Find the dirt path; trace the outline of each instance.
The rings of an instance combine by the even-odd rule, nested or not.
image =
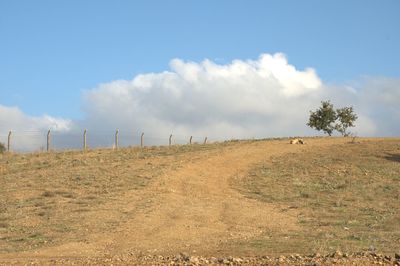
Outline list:
[[[104,207],[110,210],[117,209],[126,215],[118,228],[114,228],[108,232],[91,234],[85,242],[71,242],[60,246],[48,248],[25,254],[26,257],[55,257],[96,256],[132,253],[169,254],[175,254],[179,252],[186,252],[207,255],[230,253],[235,253],[235,250],[226,250],[227,244],[232,241],[249,239],[269,231],[295,231],[298,227],[295,209],[283,213],[273,205],[246,198],[230,186],[230,179],[243,177],[253,165],[267,160],[272,156],[278,156],[282,154],[299,152],[315,145],[330,145],[329,141],[320,142],[317,139],[306,145],[290,145],[285,141],[251,142],[226,147],[221,150],[202,154],[196,158],[184,158],[177,169],[165,169],[162,176],[146,188],[138,195],[137,191],[127,191],[123,198]],[[100,222],[111,213],[93,215],[93,223]]]
[[[118,232],[106,238],[113,240],[107,242],[107,250],[112,253],[131,251],[135,253],[139,251],[158,254],[169,254],[183,251],[207,254],[218,252],[224,252],[224,245],[232,240],[252,238],[269,230],[296,230],[296,213],[287,212],[283,213],[271,205],[247,198],[232,188],[229,183],[231,178],[240,178],[245,175],[251,166],[268,159],[272,155],[276,156],[283,153],[299,151],[305,147],[285,145],[281,142],[256,142],[229,147],[215,154],[209,154],[183,163],[179,169],[166,171],[164,176],[145,190],[140,201],[136,203],[136,195],[132,195],[132,204],[127,203],[126,209],[127,213],[132,209],[136,210],[135,216],[118,229]],[[147,208],[139,209],[139,204],[149,203],[149,199],[152,203]],[[101,242],[104,236],[99,236],[94,242]]]
[[[115,249],[121,251],[129,249],[134,245],[136,249],[154,253],[169,253],[179,251],[198,252],[202,254],[223,250],[224,243],[236,239],[244,239],[253,237],[269,230],[296,230],[296,220],[294,215],[289,213],[281,213],[272,206],[252,200],[246,198],[229,186],[229,179],[245,175],[250,166],[265,159],[267,155],[264,145],[256,143],[246,146],[246,150],[234,148],[206,158],[200,158],[188,163],[176,171],[169,171],[165,173],[164,177],[147,189],[145,198],[153,198],[153,205],[148,209],[139,213],[131,220],[126,223],[115,236]]]

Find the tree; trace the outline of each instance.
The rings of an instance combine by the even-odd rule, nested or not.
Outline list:
[[[335,129],[339,132],[344,136],[349,136],[350,134],[351,133],[346,130],[350,127],[355,127],[354,123],[357,119],[358,117],[354,112],[352,105],[351,107],[346,107],[337,109],[336,112],[338,121],[335,126]]]
[[[337,116],[332,104],[328,101],[323,101],[321,102],[322,106],[314,112],[310,110],[310,114],[309,121],[307,125],[319,131],[323,130],[322,131],[330,136],[335,128],[334,122],[336,121]]]
[[[322,131],[330,136],[333,132],[335,130],[342,134],[344,136],[349,136],[350,132],[347,131],[349,127],[355,127],[354,123],[358,117],[354,112],[353,106],[340,108],[335,110],[330,102],[331,101],[321,101],[322,106],[315,111],[310,111],[310,116],[309,121],[307,125],[319,131],[323,130]]]

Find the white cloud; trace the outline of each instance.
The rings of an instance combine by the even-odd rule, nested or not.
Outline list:
[[[104,127],[121,129],[127,132],[142,131],[155,136],[166,138],[171,132],[186,136],[210,136],[216,139],[286,136],[319,134],[306,126],[310,110],[316,109],[322,100],[330,99],[336,107],[353,105],[359,118],[353,131],[362,136],[388,136],[399,135],[400,129],[398,124],[400,100],[399,79],[377,78],[365,78],[352,86],[346,85],[335,86],[323,83],[313,68],[300,70],[289,64],[285,56],[279,53],[274,55],[263,54],[256,60],[235,60],[228,64],[218,64],[209,60],[198,63],[173,59],[170,63],[170,70],[159,73],[151,73],[138,75],[131,80],[120,80],[101,85],[84,93],[84,102],[87,118],[85,122],[95,131]]]
[[[103,84],[83,94],[84,121],[73,121],[47,116],[36,117],[28,116],[15,107],[5,107],[0,105],[0,128],[2,132],[9,129],[24,131],[46,131],[49,127],[59,131],[59,145],[67,147],[81,147],[81,133],[84,128],[88,128],[89,146],[111,146],[113,142],[113,131],[118,128],[127,145],[134,141],[138,143],[140,132],[145,132],[147,144],[166,144],[170,133],[174,134],[174,140],[185,143],[190,135],[195,136],[195,141],[201,141],[206,135],[211,139],[251,138],[322,134],[307,127],[309,111],[318,108],[321,100],[329,99],[337,107],[353,105],[359,118],[353,131],[362,136],[398,136],[400,132],[400,79],[394,78],[375,77],[363,78],[351,84],[333,85],[323,83],[313,68],[300,70],[289,64],[285,56],[279,53],[274,55],[263,54],[256,60],[235,60],[227,64],[219,64],[207,59],[201,62],[188,62],[178,59],[171,60],[169,71],[137,75],[131,80],[118,80]]]
[[[256,60],[234,60],[231,64],[219,65],[207,59],[200,63],[192,62],[185,62],[179,59],[172,60],[170,64],[170,71],[138,75],[131,81],[121,80],[104,84],[84,94],[84,104],[87,117],[86,122],[97,128],[104,126],[121,129],[143,131],[159,136],[168,136],[170,132],[176,132],[183,135],[208,136],[223,139],[227,138],[258,137],[307,134],[311,131],[304,126],[309,111],[320,99],[315,96],[324,91],[321,81],[313,69],[299,70],[289,64],[283,54],[263,54]]]
[[[389,78],[385,77],[373,78],[369,77],[361,80],[359,86],[359,93],[356,100],[359,111],[371,120],[374,125],[376,130],[374,135],[385,136],[400,136],[400,78]]]
[[[72,121],[65,119],[57,118],[46,115],[38,117],[26,115],[17,107],[9,107],[0,105],[0,142],[6,143],[8,132],[12,130],[11,146],[13,150],[35,150],[43,146],[46,132],[50,129],[54,132],[66,132],[70,130],[72,126]]]
[[[322,100],[330,99],[336,107],[353,105],[359,118],[353,131],[362,136],[398,136],[400,128],[398,124],[400,105],[400,79],[386,78],[364,78],[353,84],[334,85],[324,84],[312,68],[300,70],[289,64],[285,56],[279,53],[274,55],[263,54],[256,60],[235,60],[227,64],[218,64],[209,60],[198,63],[194,62],[186,62],[179,59],[171,59],[169,71],[139,75],[130,80],[121,80],[103,84],[85,93],[84,104],[87,117],[86,122],[95,130],[106,127],[122,129],[129,132],[145,131],[158,137],[167,137],[171,132],[187,136],[211,136],[216,139],[237,138],[268,137],[319,134],[306,126],[310,110],[316,109]]]

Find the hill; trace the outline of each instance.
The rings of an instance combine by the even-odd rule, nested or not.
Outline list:
[[[364,250],[375,250],[388,255],[399,251],[400,242],[400,139],[358,139],[354,142],[347,138],[308,138],[305,145],[290,145],[287,140],[235,141],[203,145],[140,148],[127,148],[116,150],[98,150],[27,154],[0,154],[0,263],[22,263],[30,261],[61,263],[79,261],[95,264],[97,260],[122,263],[140,258],[164,258],[176,254],[188,254],[210,258],[221,257],[287,256],[291,254],[331,254],[337,250],[350,254]]]

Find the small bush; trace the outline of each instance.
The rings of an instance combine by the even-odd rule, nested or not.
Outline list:
[[[4,144],[0,142],[0,153],[4,153],[6,150],[6,148]]]

